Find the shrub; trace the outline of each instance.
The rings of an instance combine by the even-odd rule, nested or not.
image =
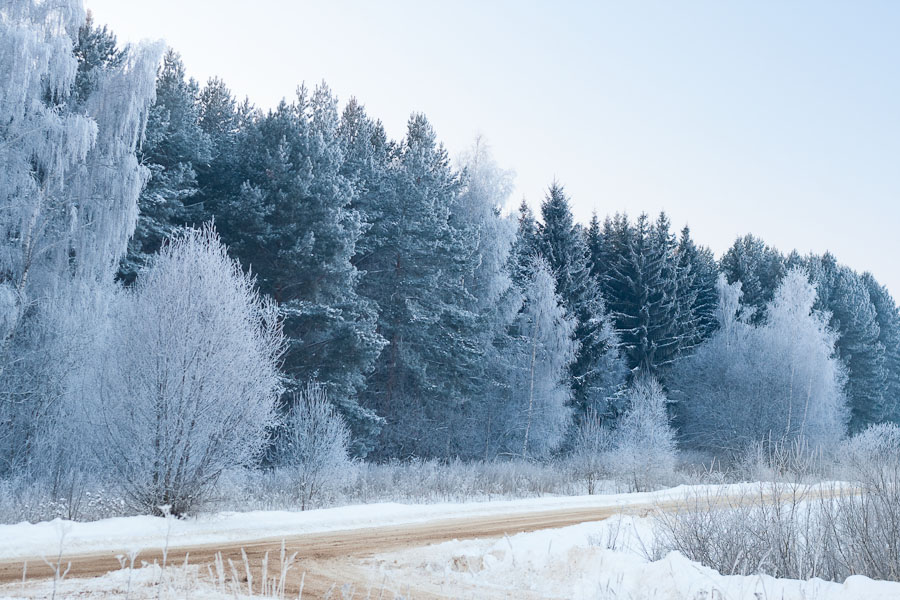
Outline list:
[[[338,487],[346,480],[351,471],[353,464],[349,456],[350,432],[343,419],[328,400],[323,386],[312,382],[304,390],[294,396],[289,410],[276,435],[274,457],[276,464],[289,474],[296,495],[300,500],[301,509],[305,510],[327,487]]]
[[[94,395],[99,403],[85,416],[94,423],[94,448],[100,465],[111,467],[130,504],[155,514],[166,504],[174,515],[183,514],[205,499],[223,470],[255,461],[264,445],[266,429],[274,423],[274,404],[281,391],[277,362],[282,348],[282,336],[275,304],[259,297],[251,280],[228,255],[212,228],[188,231],[167,244],[131,290],[122,293],[106,356],[98,362],[100,384]]]

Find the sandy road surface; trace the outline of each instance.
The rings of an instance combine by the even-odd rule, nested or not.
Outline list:
[[[678,509],[679,503],[649,504],[583,509],[547,510],[500,516],[453,518],[420,523],[356,529],[264,539],[226,545],[200,545],[169,548],[167,560],[171,564],[183,564],[186,553],[189,563],[204,566],[213,563],[217,552],[241,565],[241,549],[247,553],[251,565],[257,568],[268,551],[270,564],[277,562],[283,539],[288,554],[297,553],[294,567],[289,573],[288,596],[297,595],[304,572],[304,597],[319,598],[335,584],[337,588],[350,583],[364,598],[368,589],[410,593],[416,598],[446,597],[420,590],[394,589],[362,564],[362,559],[384,552],[460,539],[487,538],[603,520],[616,514],[644,514],[656,507]],[[103,552],[63,556],[63,568],[71,561],[68,579],[99,576],[120,568],[116,555],[125,554],[122,548]],[[21,580],[24,559],[0,563],[0,584]],[[52,576],[52,571],[39,556],[27,560],[27,574],[29,579]],[[138,562],[162,562],[162,550],[145,550],[138,557]]]

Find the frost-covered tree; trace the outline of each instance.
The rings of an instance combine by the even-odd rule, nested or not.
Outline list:
[[[692,356],[676,363],[671,376],[673,383],[670,393],[678,411],[679,432],[686,445],[731,457],[752,442],[765,441],[780,443],[802,438],[814,445],[831,445],[842,437],[848,416],[843,388],[845,377],[843,366],[834,355],[835,335],[827,326],[827,316],[815,310],[816,291],[803,270],[794,268],[788,271],[766,308],[766,320],[760,326],[749,323],[747,315],[753,311],[742,308],[740,283],[728,284],[723,274],[719,280],[719,328]]]
[[[291,403],[274,436],[273,462],[286,473],[300,502],[301,510],[305,510],[325,493],[344,482],[352,473],[353,463],[349,454],[351,438],[349,429],[333,404],[328,401],[325,388],[314,382],[310,382]]]
[[[380,425],[380,417],[360,404],[357,398],[385,341],[376,331],[376,312],[372,302],[356,293],[361,275],[351,261],[362,229],[360,214],[351,207],[356,192],[342,171],[344,158],[338,132],[337,100],[324,84],[310,93],[302,86],[293,105],[283,102],[271,113],[254,115],[244,124],[238,144],[241,186],[215,203],[215,218],[231,253],[255,274],[261,290],[275,298],[285,315],[284,329],[289,343],[283,366],[293,386],[302,386],[314,378],[327,388],[329,401],[334,402],[352,429],[358,442],[354,450],[364,455]]]
[[[472,365],[471,410],[464,412],[465,420],[455,426],[461,429],[460,437],[468,436],[472,456],[490,457],[501,451],[497,433],[506,427],[504,416],[510,394],[510,380],[511,362],[518,339],[511,335],[510,329],[522,306],[522,291],[513,283],[508,267],[516,230],[515,219],[501,214],[511,191],[513,174],[500,168],[493,159],[489,146],[479,137],[469,150],[460,156],[458,162],[461,169],[461,187],[451,210],[450,223],[476,245],[468,255],[469,263],[465,284],[471,298],[469,307],[478,322],[475,331],[481,358]]]
[[[134,234],[129,243],[129,251],[120,269],[120,277],[127,283],[133,282],[139,270],[177,228],[202,221],[203,215],[196,200],[199,189],[195,169],[197,165],[208,163],[211,157],[211,140],[200,124],[199,88],[195,80],[187,78],[182,60],[174,50],[169,49],[165,55],[156,80],[156,98],[149,112],[145,138],[138,153],[140,162],[150,170],[150,177],[139,198],[139,216]]]
[[[507,346],[507,362],[508,394],[495,409],[493,429],[496,433],[498,451],[503,454],[519,455],[525,458],[545,457],[562,443],[572,420],[571,395],[568,370],[576,355],[577,343],[574,338],[575,319],[566,313],[561,299],[555,291],[556,281],[546,261],[540,257],[534,257],[529,267],[530,274],[523,289],[524,305],[513,324],[510,332],[512,338]]]
[[[258,295],[254,283],[228,255],[212,228],[187,231],[167,243],[131,289],[121,291],[102,358],[97,361],[96,389],[87,396],[96,400],[83,406],[93,434],[91,442],[100,465],[112,471],[132,506],[158,514],[164,504],[177,516],[200,504],[225,469],[254,463],[266,443],[266,430],[274,423],[275,406],[282,389],[278,364],[284,343],[276,304]]]
[[[60,418],[59,405],[91,355],[80,352],[83,339],[66,337],[74,331],[85,332],[76,321],[79,313],[62,315],[55,312],[88,306],[91,315],[105,312],[102,301],[133,229],[137,211],[137,197],[147,175],[134,156],[154,93],[154,77],[161,49],[155,46],[130,47],[121,53],[110,49],[107,35],[102,58],[93,61],[90,71],[79,71],[85,60],[73,47],[86,20],[80,1],[47,2],[16,1],[0,4],[0,324],[0,465],[0,473],[30,460],[36,430],[47,430],[48,420]],[[72,328],[58,325],[62,317]]]

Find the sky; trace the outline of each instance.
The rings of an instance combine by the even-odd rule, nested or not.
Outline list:
[[[500,165],[517,172],[513,206],[524,198],[536,209],[553,179],[565,185],[577,219],[586,222],[595,210],[599,215],[667,211],[675,227],[690,225],[694,239],[721,255],[740,234],[753,233],[783,251],[832,252],[852,268],[871,271],[900,300],[900,35],[900,1],[771,0],[723,2],[719,0],[559,2],[460,0],[454,2],[318,0],[314,1],[84,0],[98,23],[108,24],[123,42],[162,38],[182,55],[189,74],[202,82],[219,75],[236,94],[266,109],[291,96],[302,81],[311,87],[325,80],[343,102],[355,95],[396,139],[403,136],[410,113],[424,111],[452,155],[458,155],[483,135]]]

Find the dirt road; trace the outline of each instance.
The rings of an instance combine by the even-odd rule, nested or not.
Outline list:
[[[409,588],[407,582],[385,581],[371,558],[389,552],[415,548],[457,539],[497,538],[508,535],[602,520],[618,514],[645,515],[655,510],[671,512],[690,508],[692,501],[687,498],[679,501],[653,502],[606,507],[520,511],[504,515],[447,518],[414,523],[268,538],[229,544],[214,544],[170,547],[167,554],[167,564],[183,565],[187,556],[189,564],[200,566],[203,573],[220,552],[226,566],[230,558],[242,573],[244,551],[252,568],[258,571],[265,555],[269,554],[269,574],[277,562],[284,542],[287,555],[296,554],[295,563],[286,580],[287,597],[296,597],[302,586],[304,598],[343,597],[340,591],[343,586],[352,586],[355,598],[394,598],[394,593],[413,598],[456,598],[459,594],[444,593],[436,586]],[[67,578],[91,578],[121,569],[117,556],[125,554],[125,549],[110,549],[103,552],[63,555],[62,566],[71,563]],[[704,499],[720,507],[748,502],[773,501],[769,494],[736,496],[711,496]],[[22,581],[24,559],[0,563],[0,584]],[[52,577],[53,570],[39,557],[27,559],[28,580]],[[142,551],[136,563],[163,563],[163,551],[159,549]],[[809,492],[810,496],[831,496],[844,493],[839,488]]]
[[[377,574],[362,565],[362,559],[386,552],[438,543],[456,539],[490,538],[605,519],[616,514],[644,514],[657,507],[676,509],[678,504],[649,504],[602,508],[554,510],[519,512],[505,516],[454,518],[411,524],[356,529],[264,539],[230,545],[200,545],[169,548],[167,558],[169,564],[183,565],[186,554],[190,564],[208,565],[214,563],[217,553],[221,552],[226,564],[229,558],[242,565],[242,550],[246,552],[252,568],[258,568],[265,554],[269,552],[269,565],[277,562],[283,539],[288,555],[297,553],[294,568],[289,572],[287,585],[288,597],[296,597],[303,579],[304,598],[320,598],[334,586],[352,585],[364,598],[367,590],[385,591],[385,597],[390,598],[393,591],[418,598],[441,598],[426,590],[391,589],[391,584],[377,580]],[[103,552],[62,556],[63,567],[72,563],[67,578],[96,577],[121,568],[116,555],[126,554],[122,548]],[[13,562],[0,562],[0,584],[21,581],[24,559]],[[52,576],[52,571],[39,556],[27,560],[27,574],[29,579]],[[162,563],[162,549],[142,551],[137,561]]]

